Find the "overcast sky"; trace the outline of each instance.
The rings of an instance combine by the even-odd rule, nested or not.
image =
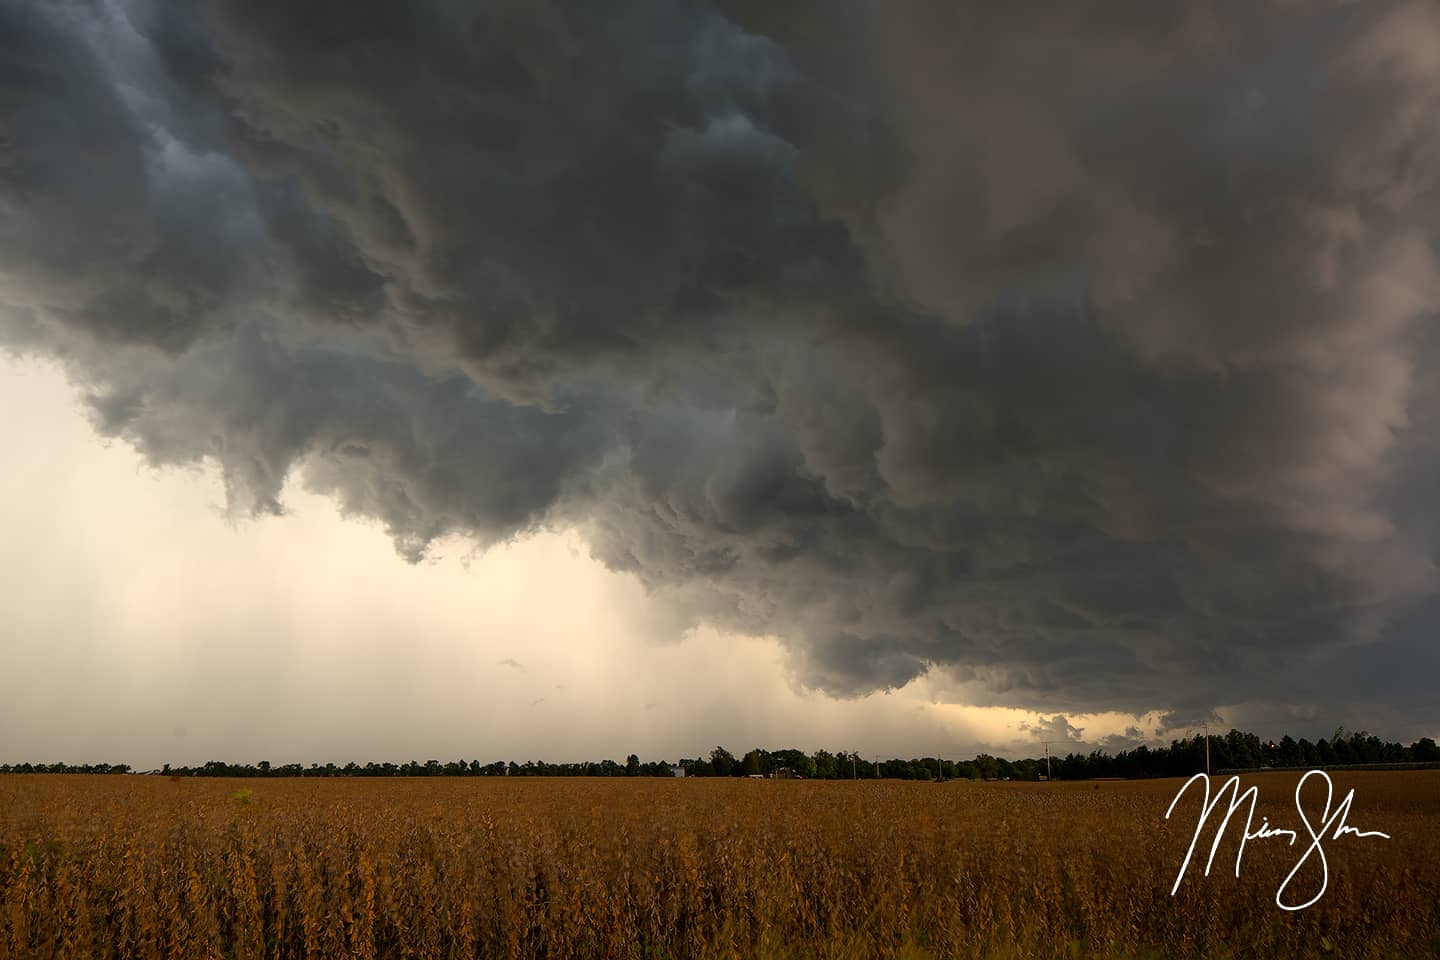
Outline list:
[[[1201,721],[1314,736],[1341,724],[1404,740],[1440,732],[1436,500],[1440,8],[1425,2],[988,4],[823,2],[283,2],[279,0],[0,0],[0,446],[0,578],[0,759],[161,761],[669,757],[767,744],[901,754],[1035,753],[1042,738],[1105,746],[1182,735]]]

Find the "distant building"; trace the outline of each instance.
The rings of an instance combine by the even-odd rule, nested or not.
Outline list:
[[[776,779],[803,779],[803,776],[790,767],[783,767],[775,770],[771,773],[771,778]]]
[[[748,779],[761,780],[765,779],[765,775],[757,773],[753,774],[748,774],[747,777]]]
[[[670,769],[672,776],[678,778],[684,778],[686,775],[686,769],[682,766],[671,766]]]

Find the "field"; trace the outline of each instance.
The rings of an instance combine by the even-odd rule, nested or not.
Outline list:
[[[1224,840],[1209,878],[1200,876],[1212,827],[1176,897],[1169,892],[1195,829],[1200,799],[1189,795],[1169,824],[1163,814],[1182,781],[1026,784],[599,779],[227,780],[18,775],[0,777],[0,957],[838,957],[1440,956],[1440,772],[1333,773],[1339,799],[1353,786],[1352,827],[1389,832],[1391,840],[1345,836],[1325,844],[1330,885],[1318,904],[1296,913],[1276,908],[1275,891],[1309,839],[1292,848],[1281,837],[1249,841],[1238,881],[1233,874],[1236,839]],[[1254,776],[1269,825],[1298,828],[1292,774]],[[1320,866],[1314,857],[1290,891],[1298,902],[1319,888]]]

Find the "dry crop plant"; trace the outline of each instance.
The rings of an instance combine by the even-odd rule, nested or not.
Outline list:
[[[1251,841],[1240,880],[1233,876],[1234,842],[1225,842],[1209,879],[1193,870],[1174,898],[1169,891],[1195,823],[1162,821],[1178,783],[1039,784],[593,780],[217,781],[127,777],[0,776],[0,957],[172,958],[391,957],[829,957],[1432,956],[1440,952],[1440,777],[1432,773],[1337,774],[1337,787],[1357,786],[1356,820],[1393,834],[1392,842],[1331,844],[1329,890],[1314,908],[1290,915],[1275,908],[1273,893],[1297,854],[1281,841]],[[1293,821],[1292,778],[1261,778],[1262,811],[1274,823]]]

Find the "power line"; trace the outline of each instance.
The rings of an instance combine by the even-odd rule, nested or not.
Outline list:
[[[1206,775],[1209,776],[1211,771],[1210,752],[1210,740],[1208,732],[1208,722],[1203,725],[1205,736],[1206,770]]]

